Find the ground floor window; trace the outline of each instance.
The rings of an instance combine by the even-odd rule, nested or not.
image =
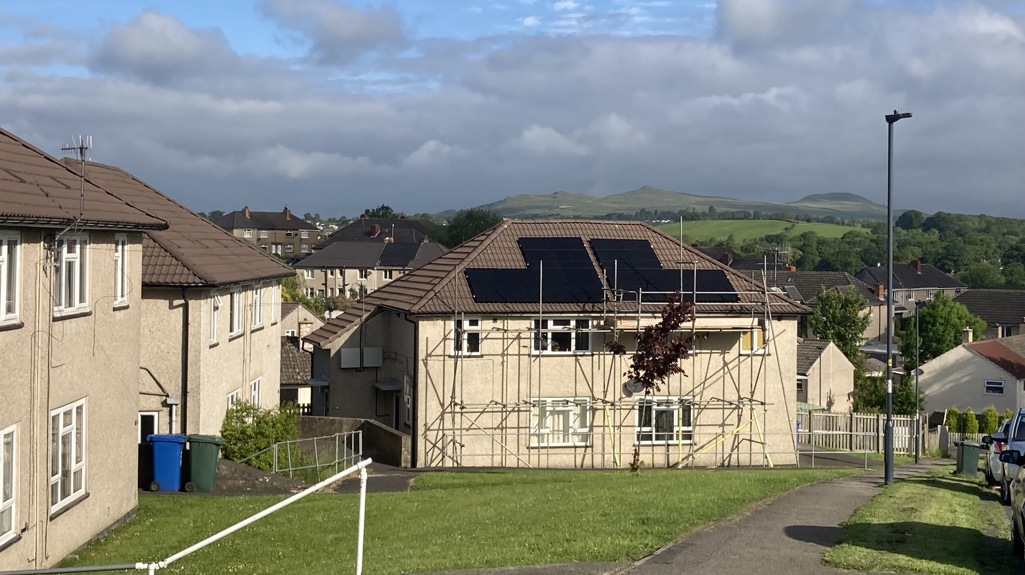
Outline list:
[[[261,380],[262,379],[258,378],[250,382],[250,401],[253,405],[260,406],[260,394]]]
[[[589,445],[590,438],[591,402],[589,398],[540,398],[531,401],[531,426],[530,445],[536,447]]]
[[[15,482],[16,475],[15,462],[15,425],[0,431],[0,545],[15,536],[15,497],[16,493]]]
[[[51,512],[57,511],[85,493],[86,483],[86,407],[84,399],[52,411],[50,425],[51,429],[50,496]]]
[[[229,409],[233,407],[241,401],[241,389],[237,389],[227,394],[227,408]]]
[[[689,443],[693,441],[692,403],[689,398],[649,398],[638,399],[636,410],[636,443],[641,444],[661,444],[682,442]]]

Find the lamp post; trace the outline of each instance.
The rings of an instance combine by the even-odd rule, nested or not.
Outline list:
[[[921,431],[920,408],[919,376],[922,371],[920,367],[920,349],[921,345],[920,324],[920,313],[921,309],[928,305],[928,301],[916,301],[915,314],[915,324],[916,328],[915,335],[916,339],[915,358],[915,397],[916,415],[915,420],[916,424],[915,435],[915,451],[914,455],[916,464],[920,464],[920,448],[921,444],[920,435]]]
[[[887,190],[887,236],[888,240],[887,257],[887,344],[886,348],[887,368],[886,418],[884,432],[884,483],[888,485],[893,483],[893,421],[892,416],[893,372],[893,241],[892,190],[893,136],[893,125],[899,120],[912,117],[912,113],[895,111],[891,114],[884,115],[888,128]]]

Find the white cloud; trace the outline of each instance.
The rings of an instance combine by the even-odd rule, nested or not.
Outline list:
[[[587,148],[579,144],[571,138],[548,126],[541,126],[534,124],[523,130],[518,140],[519,146],[532,153],[543,155],[578,156],[587,154]]]
[[[553,3],[551,8],[556,11],[574,10],[582,4],[573,0],[560,0]]]
[[[522,19],[522,24],[527,27],[538,27],[541,23],[541,19],[536,16],[529,16]]]
[[[444,143],[435,139],[426,142],[405,158],[402,163],[403,167],[412,168],[427,168],[436,167],[448,161],[448,159],[464,155],[465,151],[453,146]]]

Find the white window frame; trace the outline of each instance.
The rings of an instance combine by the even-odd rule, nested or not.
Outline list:
[[[218,340],[218,312],[221,307],[222,303],[218,290],[212,290],[210,293],[210,343],[216,343]]]
[[[388,269],[387,270],[383,270],[383,275],[384,279],[389,280],[395,279],[394,278],[394,270]]]
[[[261,378],[256,378],[249,383],[250,403],[254,405],[260,406]]]
[[[304,271],[304,278],[307,279],[314,279],[314,269],[310,268],[306,268],[302,271]]]
[[[295,236],[295,232],[292,230],[285,230],[284,235],[287,238],[292,238]]]
[[[285,252],[288,253],[293,253],[294,251],[294,245],[292,244],[285,244]]]
[[[590,331],[592,324],[590,318],[574,317],[568,318],[555,318],[539,320],[532,320],[532,354],[586,354],[592,352],[591,337]],[[564,340],[568,333],[568,349],[563,349],[557,340]]]
[[[74,313],[88,311],[89,291],[89,237],[85,235],[73,235],[58,240],[55,246],[53,276],[54,311],[59,314],[64,313]],[[72,265],[71,286],[68,285],[66,265]],[[75,253],[69,253],[67,249],[73,242],[75,246]]]
[[[1003,381],[999,380],[984,380],[984,393],[987,395],[1003,395],[1004,393],[1005,385]]]
[[[50,492],[50,512],[53,513],[73,503],[86,493],[87,481],[87,456],[86,452],[87,426],[86,403],[84,398],[50,412],[50,474],[49,478]]]
[[[253,230],[251,229],[244,229],[244,233],[243,234],[244,238],[252,238],[253,236]]]
[[[308,253],[309,251],[309,245],[307,244],[301,244],[300,249],[300,253]]]
[[[16,527],[17,521],[17,512],[18,450],[16,424],[0,430],[0,546],[18,535]],[[9,454],[6,449],[9,442],[11,448]],[[5,518],[8,525],[4,526]]]
[[[358,274],[358,278],[361,279],[369,279],[369,278],[371,274],[371,269],[367,268],[360,268]]]
[[[997,334],[997,338],[1011,337],[1012,333],[1012,326],[1008,325],[998,325],[996,328]]]
[[[301,230],[300,233],[300,239],[308,239],[309,237],[309,231],[307,230]]]
[[[577,398],[539,398],[531,399],[530,424],[530,447],[565,447],[588,446],[591,442],[592,403],[590,398],[583,397]],[[562,429],[553,429],[553,423],[561,423]]]
[[[306,297],[314,297],[315,295],[315,289],[311,287],[309,287],[305,288]]]
[[[227,409],[231,408],[240,402],[242,398],[241,388],[232,391],[227,394],[226,399]]]
[[[690,397],[659,397],[650,396],[640,398],[636,401],[634,409],[635,419],[635,445],[648,445],[689,444],[693,443],[694,423],[693,419],[694,415],[693,403]],[[672,431],[658,430],[656,414],[670,412],[673,426]],[[642,412],[645,407],[650,405],[652,410],[651,420],[652,426],[643,426]],[[688,417],[683,417],[685,409]],[[686,418],[688,425],[684,425]]]
[[[752,330],[748,330],[741,332],[739,340],[740,353],[743,355],[763,355],[767,353],[766,329],[759,327]],[[745,342],[745,338],[750,338],[748,342]],[[753,347],[758,343],[759,347]]]
[[[18,321],[19,313],[19,296],[21,247],[20,234],[16,232],[0,232],[0,324],[11,323]]]
[[[271,324],[272,326],[278,322],[278,302],[281,290],[280,284],[275,283],[271,285],[270,302]]]
[[[262,229],[258,231],[258,234],[259,238],[268,238],[268,230],[262,230]]]
[[[798,375],[796,379],[797,381],[797,393],[802,393],[806,391],[808,382],[808,377],[806,376]]]
[[[242,302],[244,293],[238,287],[231,290],[229,298],[229,336],[235,336],[243,332],[244,326],[242,315],[243,307]]]
[[[275,255],[281,255],[282,251],[282,245],[279,243],[273,243],[271,246],[271,253]]]
[[[115,235],[114,242],[115,277],[114,306],[123,306],[128,304],[129,273],[128,268],[128,254],[127,245],[128,239],[126,235]]]
[[[481,327],[482,323],[480,317],[464,317],[453,320],[452,329],[451,351],[453,355],[462,356],[477,356],[481,355],[481,348],[482,338]]]
[[[137,419],[137,425],[138,443],[142,443],[146,441],[146,437],[143,436],[142,431],[142,421],[143,417],[153,417],[153,424],[154,434],[160,433],[159,420],[160,422],[160,412],[156,411],[139,411]]]
[[[253,297],[251,313],[251,327],[254,328],[262,327],[263,286],[262,283],[255,285],[253,289]]]

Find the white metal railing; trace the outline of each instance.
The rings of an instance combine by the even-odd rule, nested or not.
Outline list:
[[[160,561],[129,564],[38,569],[9,571],[0,571],[0,575],[38,575],[64,573],[76,573],[110,571],[127,571],[132,570],[145,571],[150,575],[154,575],[157,570],[166,568],[171,564],[281,509],[354,473],[359,471],[360,481],[359,508],[357,534],[357,552],[355,570],[356,575],[362,574],[367,476],[366,467],[371,463],[372,459],[366,459],[241,521],[217,533],[206,538],[191,546]]]
[[[310,483],[317,482],[326,470],[331,469],[336,472],[361,460],[363,453],[363,435],[361,430],[324,436],[291,440],[280,442],[238,461],[274,473],[305,480]]]

